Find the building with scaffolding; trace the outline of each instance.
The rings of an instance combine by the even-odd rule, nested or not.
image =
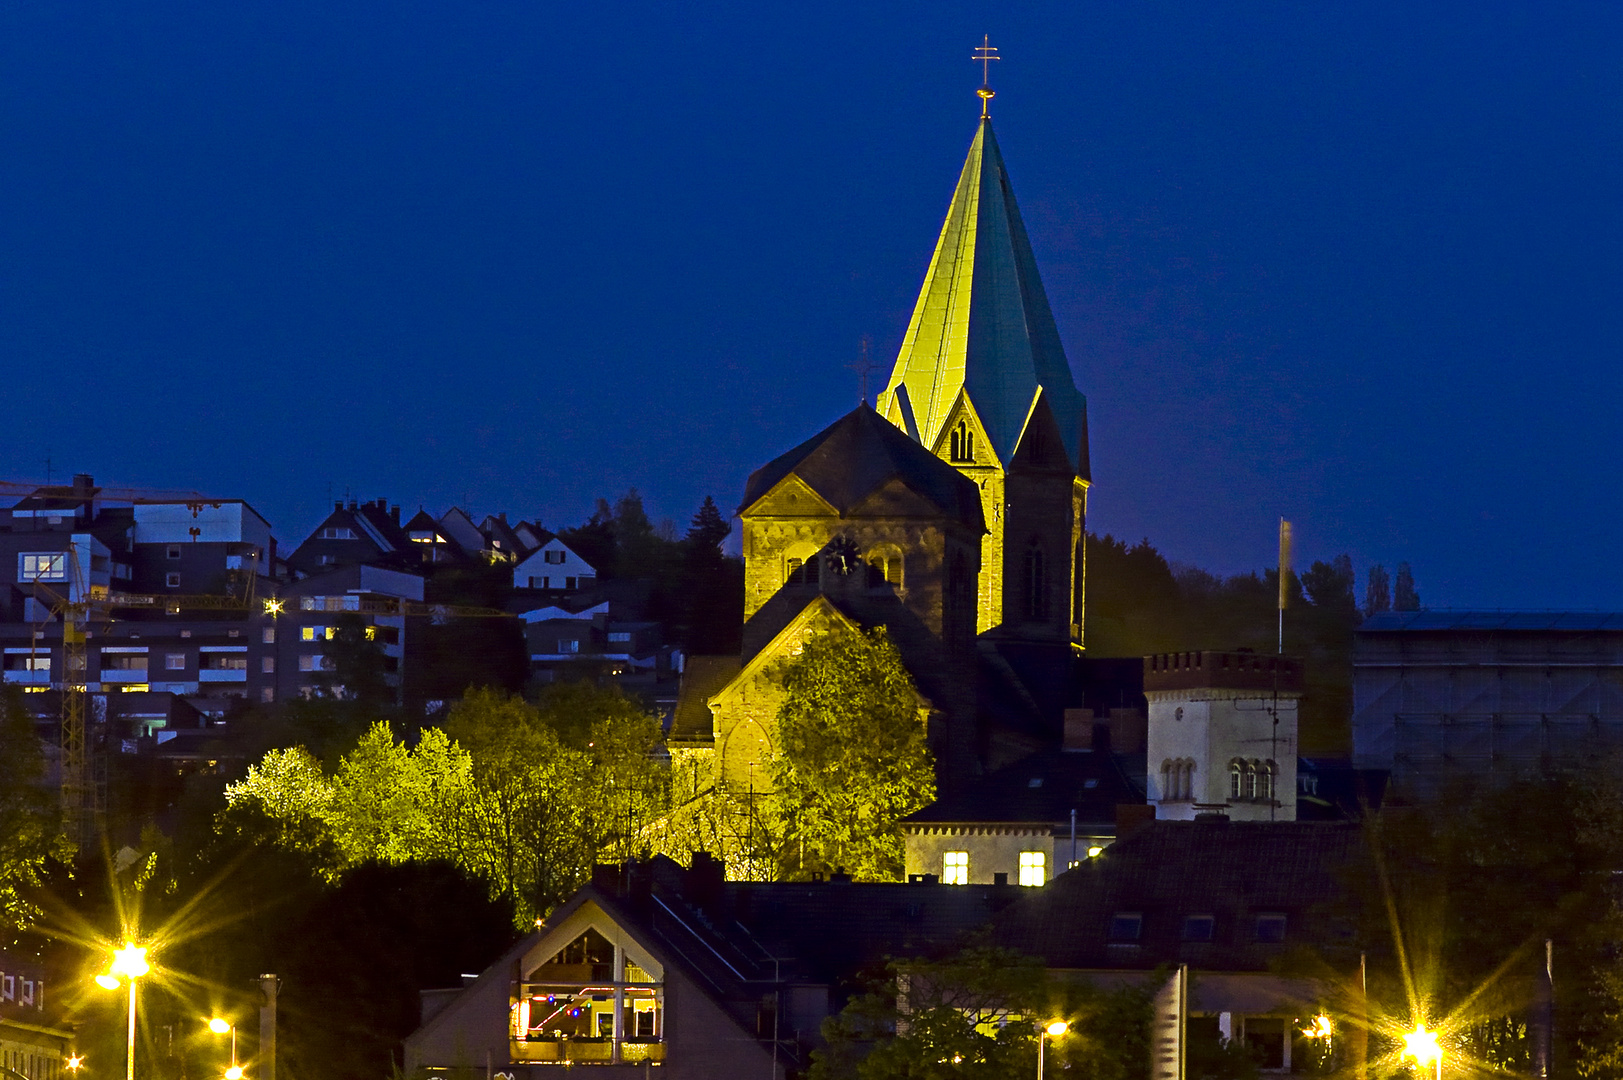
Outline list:
[[[1371,617],[1354,633],[1353,767],[1389,771],[1392,792],[1425,797],[1455,778],[1510,778],[1567,767],[1623,744],[1623,613],[1421,611],[1381,613]]]

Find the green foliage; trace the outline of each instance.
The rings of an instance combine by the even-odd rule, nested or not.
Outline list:
[[[48,860],[68,857],[66,842],[59,834],[58,794],[46,785],[46,768],[42,744],[32,718],[24,706],[20,689],[12,685],[0,689],[0,935],[5,935],[32,921],[37,912],[24,895],[38,884]]]
[[[1277,570],[1221,578],[1192,567],[1174,568],[1146,539],[1131,547],[1109,536],[1086,538],[1087,580],[1086,644],[1091,655],[1132,656],[1194,649],[1276,651],[1278,637]],[[1293,574],[1287,584],[1291,602],[1285,614],[1285,652],[1303,658],[1306,695],[1302,703],[1300,738],[1305,752],[1347,752],[1350,744],[1352,634],[1360,615],[1352,600],[1354,573],[1350,558],[1341,555],[1330,563],[1317,562],[1299,579]]]
[[[1469,1000],[1457,1040],[1473,1056],[1499,1068],[1527,1069],[1526,999],[1548,938],[1555,943],[1556,1069],[1602,1080],[1623,1078],[1623,981],[1616,976],[1615,948],[1623,933],[1613,882],[1623,869],[1623,768],[1616,759],[1602,759],[1573,775],[1532,777],[1480,788],[1462,784],[1439,795],[1446,814],[1390,806],[1371,825],[1371,841],[1385,880],[1361,875],[1349,881],[1348,905],[1363,920],[1356,947],[1369,955],[1371,1001],[1393,1016],[1408,1017],[1407,991],[1399,980],[1398,927],[1417,993],[1431,1015],[1445,1014]],[[1357,964],[1352,942],[1342,964]]]
[[[322,653],[329,667],[317,677],[326,694],[367,707],[378,707],[394,703],[395,696],[386,679],[390,659],[379,642],[374,639],[374,630],[362,616],[354,613],[337,614],[333,634],[322,642]]]
[[[998,1078],[1034,1074],[1036,1061],[1036,1024],[1063,1017],[1072,1027],[1065,1036],[1049,1039],[1045,1057],[1055,1076],[1078,1066],[1100,1080],[1146,1080],[1149,1058],[1150,992],[1136,986],[1105,993],[1087,984],[1054,980],[1037,960],[1002,949],[978,945],[944,960],[908,960],[890,964],[883,975],[824,1024],[825,1046],[813,1053],[809,1080],[929,1080],[968,1077]]]
[[[790,876],[842,868],[860,880],[898,880],[903,867],[899,819],[931,802],[935,796],[933,757],[928,749],[922,703],[899,654],[882,626],[866,633],[839,629],[809,639],[801,655],[784,665],[780,677],[785,696],[777,718],[778,752],[772,763],[778,808],[786,824],[786,871]]]
[[[657,758],[659,723],[618,692],[579,687],[559,690],[540,708],[492,690],[471,691],[452,707],[443,729],[425,729],[414,747],[397,739],[385,722],[376,723],[329,769],[302,746],[271,750],[225,793],[228,808],[219,821],[222,831],[260,839],[302,854],[325,881],[338,882],[349,868],[371,862],[394,865],[445,860],[488,886],[491,897],[510,904],[520,925],[526,925],[575,890],[598,860],[627,858],[639,850],[649,823],[662,812],[668,797],[668,772]]]

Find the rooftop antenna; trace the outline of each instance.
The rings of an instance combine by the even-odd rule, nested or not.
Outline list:
[[[868,401],[869,374],[878,367],[870,360],[871,337],[865,334],[860,338],[860,360],[846,365],[846,369],[859,373],[861,393],[861,403],[866,405]]]
[[[989,102],[996,94],[989,88],[989,62],[1000,60],[997,48],[989,45],[989,35],[983,35],[983,45],[975,49],[975,55],[971,58],[976,62],[980,62],[983,67],[983,84],[976,92],[982,103],[982,118],[988,118],[989,114],[988,110]]]

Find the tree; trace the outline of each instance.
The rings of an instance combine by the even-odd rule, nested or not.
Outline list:
[[[1394,587],[1393,607],[1395,611],[1410,612],[1420,610],[1420,599],[1416,590],[1413,575],[1408,563],[1404,562],[1398,565]]]
[[[1367,575],[1366,594],[1363,613],[1366,617],[1391,610],[1391,597],[1390,576],[1383,566],[1376,564],[1371,567]]]
[[[707,495],[692,520],[684,541],[688,549],[689,560],[703,561],[718,560],[722,557],[721,544],[731,532],[731,525],[721,514],[712,497]]]
[[[18,686],[0,687],[0,933],[10,932],[31,921],[36,913],[24,894],[38,883],[48,860],[68,856],[67,840],[60,835],[57,794],[46,785],[46,768],[42,744]]]
[[[900,656],[882,626],[867,632],[838,629],[807,640],[801,655],[786,663],[780,676],[785,696],[777,715],[778,753],[771,764],[776,787],[775,802],[787,828],[785,851],[794,861],[793,874],[844,869],[860,880],[899,880],[903,867],[899,820],[935,798],[933,757],[928,749],[922,703]]]
[[[376,629],[355,612],[337,615],[332,633],[322,642],[322,653],[327,667],[318,680],[332,696],[373,708],[395,704],[395,694],[387,681],[390,659],[376,638]]]
[[[924,1080],[1031,1075],[1035,1070],[1037,1032],[1031,1018],[1064,1017],[1071,1026],[1066,1036],[1050,1041],[1048,1063],[1056,1076],[1081,1066],[1096,1080],[1147,1080],[1149,1061],[1150,991],[1135,986],[1104,993],[1087,984],[1061,982],[1050,977],[1039,960],[981,944],[940,960],[914,959],[894,962],[841,1012],[824,1023],[825,1046],[813,1052],[809,1080]]]
[[[1355,576],[1350,556],[1343,554],[1338,556],[1330,563],[1315,561],[1301,579],[1303,589],[1308,599],[1313,605],[1330,611],[1351,613],[1356,611],[1355,586]]]

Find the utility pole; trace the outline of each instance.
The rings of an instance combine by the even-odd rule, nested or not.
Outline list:
[[[277,997],[281,983],[276,974],[262,974],[259,978],[260,989],[265,995],[266,1003],[260,1008],[260,1034],[258,1080],[276,1080],[276,1049]]]

